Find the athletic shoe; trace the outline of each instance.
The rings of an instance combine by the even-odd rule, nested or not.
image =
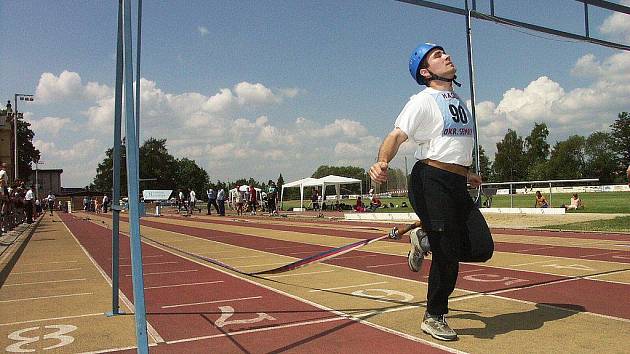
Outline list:
[[[445,341],[453,341],[458,339],[456,332],[449,327],[445,319],[445,315],[431,315],[426,311],[421,327],[423,332],[428,334],[437,339]]]
[[[421,228],[417,228],[410,233],[410,240],[412,245],[412,249],[408,252],[408,263],[410,270],[414,272],[418,272],[421,268],[422,262],[425,256],[427,256],[430,252],[430,246],[428,240],[428,235]]]

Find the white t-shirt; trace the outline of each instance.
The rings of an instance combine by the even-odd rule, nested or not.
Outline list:
[[[471,115],[464,103],[454,91],[441,91],[431,88],[427,88],[417,94],[412,96],[399,115],[394,126],[405,132],[409,139],[418,145],[414,157],[419,160],[428,159],[465,166],[470,166],[472,162],[472,155],[474,144],[474,123]]]
[[[8,176],[6,170],[2,169],[4,170],[0,170],[0,187],[8,187]]]
[[[196,200],[196,194],[194,190],[191,190],[189,196],[190,194],[190,199],[189,197],[190,202],[195,202]]]

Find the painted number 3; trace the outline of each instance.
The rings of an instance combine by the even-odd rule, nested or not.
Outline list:
[[[5,351],[10,352],[22,353],[25,352],[35,352],[35,349],[26,349],[21,347],[29,344],[34,343],[40,340],[40,336],[23,336],[23,334],[40,329],[39,325],[38,327],[32,327],[12,332],[8,336],[8,338],[18,342],[5,347]],[[74,337],[66,335],[66,334],[76,330],[78,327],[71,325],[49,325],[42,328],[49,329],[58,329],[55,332],[43,335],[43,339],[57,339],[59,343],[43,348],[43,350],[48,350],[58,348],[70,344],[74,341]]]
[[[457,123],[462,122],[460,123],[466,124],[468,119],[465,111],[463,107],[461,106],[457,106],[450,104],[449,107],[450,112],[452,116],[453,121]]]

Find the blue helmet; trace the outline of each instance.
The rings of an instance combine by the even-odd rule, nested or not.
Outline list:
[[[423,85],[427,85],[427,83],[422,75],[419,74],[419,68],[420,64],[429,51],[435,48],[443,49],[442,47],[432,43],[423,43],[414,50],[411,54],[409,61],[409,70],[411,75],[418,84]]]

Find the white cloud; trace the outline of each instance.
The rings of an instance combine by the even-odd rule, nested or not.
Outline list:
[[[207,36],[209,33],[209,31],[207,27],[203,26],[198,26],[197,29],[201,36]]]
[[[113,95],[113,89],[106,85],[90,82],[86,85],[82,85],[82,79],[78,73],[65,70],[58,76],[48,72],[42,74],[38,83],[36,90],[36,102],[44,104],[66,100],[75,101],[84,99],[91,100],[98,100]]]
[[[242,82],[235,85],[234,90],[237,96],[238,101],[241,105],[250,104],[270,104],[277,103],[281,101],[281,96],[274,94],[270,89],[259,83],[254,84],[247,82]]]
[[[613,39],[623,41],[627,43],[630,42],[630,15],[625,14],[617,12],[612,14],[612,15],[605,19],[599,29],[603,34],[607,35]],[[620,5],[630,6],[630,0],[624,0],[620,1]]]
[[[36,135],[37,136],[48,133],[53,136],[57,136],[60,131],[66,127],[71,127],[72,120],[70,118],[52,117],[44,117],[40,119],[27,119],[31,125],[31,128]]]
[[[487,151],[494,152],[496,148],[494,144],[502,139],[508,128],[515,130],[522,136],[528,135],[533,127],[534,122],[545,122],[551,131],[548,140],[551,144],[573,134],[587,136],[596,131],[607,130],[620,112],[628,109],[627,104],[630,99],[630,53],[621,52],[601,60],[591,53],[578,59],[570,72],[575,75],[589,78],[593,81],[589,86],[576,88],[567,91],[560,84],[545,76],[536,79],[523,89],[513,88],[505,92],[501,101],[497,104],[487,101],[478,103],[476,108],[479,119],[480,143],[485,146]]]

